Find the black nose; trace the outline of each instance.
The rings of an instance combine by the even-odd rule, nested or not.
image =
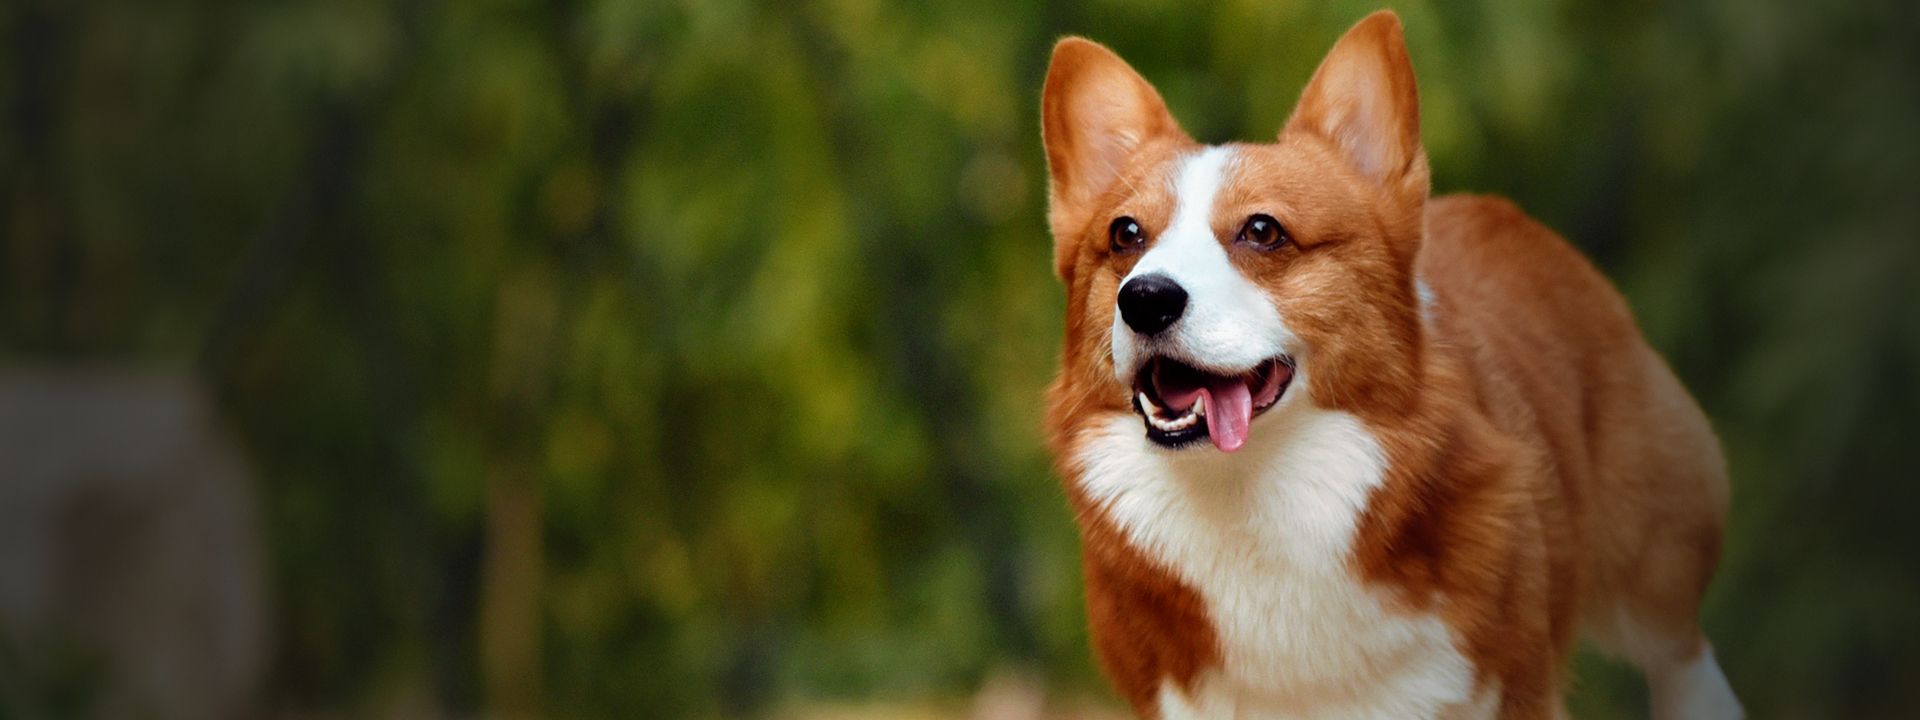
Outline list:
[[[1119,292],[1117,303],[1125,323],[1135,331],[1144,335],[1158,334],[1174,323],[1181,315],[1186,307],[1188,296],[1185,290],[1171,278],[1163,274],[1155,273],[1134,278],[1126,283]]]

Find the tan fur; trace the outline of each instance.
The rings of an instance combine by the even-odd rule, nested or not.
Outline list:
[[[1352,573],[1392,592],[1408,610],[1439,613],[1485,685],[1500,688],[1500,718],[1548,718],[1561,714],[1561,666],[1579,627],[1641,663],[1683,661],[1702,648],[1694,614],[1717,560],[1728,490],[1717,443],[1701,411],[1643,339],[1619,294],[1576,250],[1503,199],[1456,196],[1430,200],[1413,77],[1396,17],[1382,12],[1363,21],[1330,52],[1275,144],[1235,145],[1237,161],[1213,208],[1213,230],[1228,245],[1248,214],[1267,213],[1282,220],[1295,241],[1272,252],[1230,246],[1233,263],[1268,292],[1292,328],[1313,350],[1314,400],[1362,418],[1387,451],[1389,476],[1367,505],[1351,557]],[[1139,255],[1110,252],[1104,230],[1113,217],[1131,215],[1151,231],[1166,226],[1173,204],[1167,180],[1173,162],[1200,147],[1180,131],[1151,87],[1111,52],[1083,39],[1058,44],[1043,98],[1056,266],[1069,292],[1062,368],[1048,395],[1050,442],[1083,531],[1089,617],[1100,662],[1119,692],[1143,715],[1154,715],[1154,694],[1164,681],[1185,687],[1220,660],[1212,624],[1194,591],[1144,557],[1080,491],[1071,457],[1076,437],[1100,419],[1128,411],[1129,388],[1114,379],[1109,342],[1118,282]],[[1415,282],[1425,280],[1436,298],[1431,321],[1423,319]],[[1643,637],[1622,637],[1623,618]]]

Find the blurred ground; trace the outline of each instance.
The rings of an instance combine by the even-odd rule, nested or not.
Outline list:
[[[1124,720],[1132,715],[1121,710],[1111,701],[1088,697],[1066,698],[1051,697],[1037,680],[1011,671],[1001,671],[989,676],[980,691],[967,703],[956,702],[945,705],[909,704],[898,705],[854,703],[799,706],[774,713],[775,720]]]

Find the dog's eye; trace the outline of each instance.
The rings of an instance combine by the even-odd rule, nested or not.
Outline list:
[[[1248,218],[1240,231],[1238,240],[1255,246],[1261,249],[1275,249],[1289,240],[1289,235],[1283,226],[1271,216],[1263,214],[1256,214]]]
[[[1145,243],[1144,229],[1134,218],[1123,216],[1114,220],[1109,226],[1109,237],[1111,248],[1116,252],[1138,248]]]

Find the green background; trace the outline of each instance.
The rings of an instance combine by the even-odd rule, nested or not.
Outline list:
[[[1271,138],[1325,49],[1375,3],[1250,0],[1218,3],[821,0],[813,2],[19,0],[2,9],[0,157],[0,358],[16,363],[111,363],[186,369],[205,380],[256,469],[274,622],[266,707],[358,716],[424,706],[444,713],[751,718],[818,701],[951,702],[1000,668],[1021,668],[1066,693],[1105,693],[1085,645],[1074,529],[1038,434],[1042,392],[1058,353],[1063,298],[1051,271],[1036,101],[1050,45],[1069,32],[1110,44],[1159,87],[1186,128],[1204,142]],[[1920,385],[1920,7],[1911,2],[1397,2],[1419,78],[1435,190],[1504,193],[1562,232],[1621,285],[1650,337],[1708,409],[1727,447],[1736,489],[1727,555],[1704,615],[1732,684],[1757,717],[1909,717],[1920,710],[1920,445],[1913,438]],[[1574,706],[1579,717],[1639,717],[1643,690],[1621,667],[1582,656]]]

